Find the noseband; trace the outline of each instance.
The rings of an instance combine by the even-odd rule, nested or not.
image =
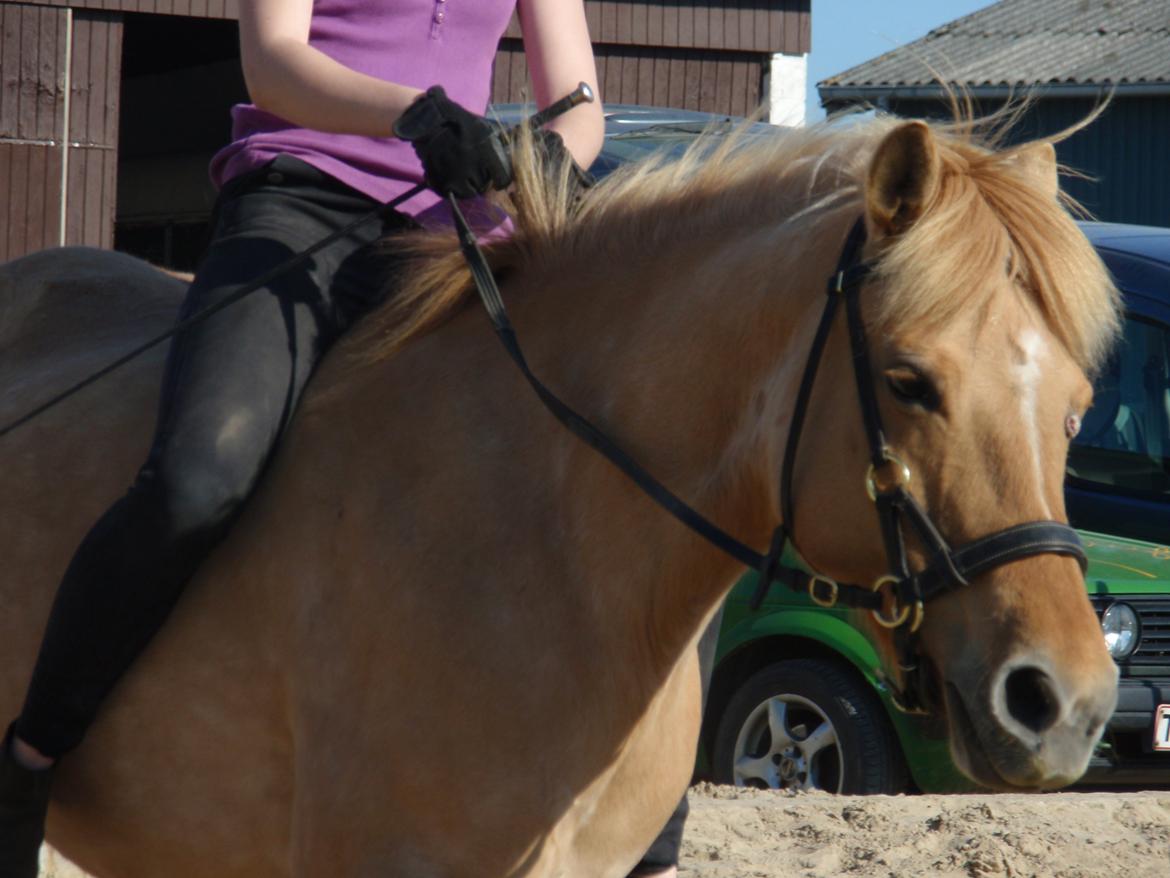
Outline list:
[[[910,469],[887,444],[877,400],[866,331],[861,314],[860,294],[874,266],[861,258],[865,240],[864,222],[859,218],[850,230],[835,272],[827,285],[827,298],[800,383],[783,459],[780,489],[782,524],[774,531],[771,548],[760,569],[760,582],[750,606],[758,608],[774,580],[807,593],[813,602],[827,609],[839,605],[867,609],[880,626],[893,630],[899,665],[907,681],[901,689],[887,679],[895,705],[906,712],[924,712],[923,676],[917,660],[919,650],[916,633],[923,620],[926,602],[938,596],[967,586],[976,576],[1012,561],[1043,554],[1074,556],[1084,571],[1088,561],[1077,533],[1065,523],[1041,520],[1010,526],[952,549],[919,502],[909,493]],[[794,518],[792,480],[796,455],[816,374],[840,301],[844,301],[854,373],[871,462],[865,477],[865,489],[876,508],[889,568],[868,587],[838,582],[824,575],[780,566],[779,560],[787,542],[793,539]],[[928,563],[922,570],[910,571],[903,532],[904,520],[927,552]]]
[[[1067,525],[1056,521],[1035,521],[1006,528],[952,549],[908,489],[910,470],[885,442],[858,297],[873,266],[860,258],[866,240],[862,219],[853,225],[827,290],[828,295],[799,388],[783,461],[780,488],[782,524],[775,530],[766,556],[730,536],[671,492],[604,433],[562,401],[535,376],[526,361],[487,262],[454,197],[449,202],[463,251],[482,301],[503,346],[546,407],[567,428],[615,465],[654,501],[710,543],[760,574],[759,585],[750,605],[756,610],[775,581],[805,593],[821,607],[845,606],[869,610],[879,625],[894,630],[899,663],[907,682],[902,688],[887,680],[895,705],[907,712],[923,712],[925,700],[916,633],[924,617],[926,603],[941,594],[968,586],[972,578],[1009,562],[1042,554],[1069,555],[1086,568],[1087,559],[1077,533]],[[888,571],[868,587],[833,580],[823,575],[784,566],[779,561],[792,536],[793,508],[791,484],[795,458],[818,366],[840,301],[844,300],[855,375],[870,455],[865,487],[876,507],[888,561]],[[901,522],[905,519],[928,552],[929,562],[922,570],[910,572]]]

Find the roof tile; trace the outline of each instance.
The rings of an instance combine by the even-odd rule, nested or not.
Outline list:
[[[818,83],[822,87],[887,86],[931,86],[942,80],[967,86],[996,85],[1021,86],[1050,84],[1105,85],[1170,82],[1170,4],[1165,0],[1004,0],[935,29],[922,38]]]

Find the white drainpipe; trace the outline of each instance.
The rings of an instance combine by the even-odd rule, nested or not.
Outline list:
[[[805,122],[805,111],[807,68],[807,55],[791,55],[778,53],[772,56],[769,80],[769,121],[773,124],[789,126],[802,126]]]

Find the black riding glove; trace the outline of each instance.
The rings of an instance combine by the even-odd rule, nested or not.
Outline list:
[[[423,166],[427,184],[442,195],[452,194],[460,198],[469,198],[484,192],[489,188],[504,189],[512,182],[513,172],[502,137],[503,128],[465,109],[448,98],[441,86],[433,86],[411,104],[395,123],[393,129],[396,136],[411,143]]]

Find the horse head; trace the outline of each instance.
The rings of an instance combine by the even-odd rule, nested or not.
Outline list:
[[[650,469],[727,530],[761,545],[779,518],[807,562],[823,576],[811,590],[824,600],[826,582],[873,583],[898,606],[871,613],[893,687],[946,719],[957,764],[983,785],[1046,789],[1078,778],[1116,701],[1116,673],[1085,591],[1079,544],[1066,523],[1062,487],[1069,439],[1091,401],[1090,378],[1117,334],[1119,303],[1107,273],[1061,201],[1052,139],[999,150],[970,123],[931,124],[880,118],[850,126],[825,125],[772,137],[702,138],[682,159],[629,165],[605,180],[575,214],[565,208],[566,194],[533,187],[519,206],[517,235],[493,254],[501,265],[519,265],[511,296],[532,327],[566,327],[607,347],[555,343],[538,368],[587,412],[603,412],[615,436],[643,452]],[[674,569],[610,572],[604,580],[661,580],[645,609],[668,666],[730,583],[710,549],[698,556],[685,531],[663,517],[652,524],[663,543],[655,557],[685,559]],[[799,378],[834,263],[851,226],[862,231],[854,265],[842,266],[856,288],[866,350],[857,350],[845,317],[833,318],[800,428]],[[893,484],[922,515],[883,533],[870,491]],[[946,585],[920,608],[904,600],[923,571]],[[583,461],[591,491],[617,478],[603,462]],[[858,388],[863,384],[881,423],[879,457]],[[442,278],[413,298],[431,302],[439,285],[456,301],[466,291]],[[956,576],[949,550],[982,560]],[[1055,548],[1028,545],[1039,532],[1056,533]],[[893,543],[904,544],[904,560],[890,558]],[[860,359],[869,365],[862,382],[854,374]],[[783,463],[794,434],[793,466]]]
[[[1058,199],[1057,167],[1052,143],[1042,142],[996,151],[939,126],[889,123],[860,180],[869,271],[860,294],[874,398],[890,466],[869,480],[906,489],[946,547],[966,546],[1017,524],[1066,521],[1062,490],[1068,444],[1092,399],[1091,375],[1116,332],[1118,303],[1108,275]],[[919,681],[928,708],[945,716],[952,753],[961,769],[979,783],[997,788],[1051,788],[1079,778],[1115,704],[1117,675],[1085,591],[1082,569],[1068,551],[1049,551],[991,566],[924,605],[871,612],[895,687]],[[789,525],[811,566],[836,579],[874,584],[879,595],[897,577],[886,547],[903,541],[910,573],[941,563],[928,528],[901,527],[884,535],[864,485],[873,458],[860,419],[847,327],[839,319],[826,349],[806,420],[817,432],[800,443],[793,481],[795,518]]]

